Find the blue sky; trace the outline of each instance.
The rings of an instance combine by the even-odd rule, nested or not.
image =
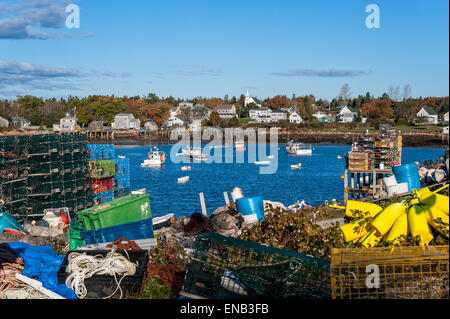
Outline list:
[[[187,99],[198,96],[238,96],[249,90],[251,95],[263,98],[277,94],[298,95],[313,94],[317,97],[331,99],[337,96],[343,83],[349,83],[353,96],[369,91],[377,96],[388,90],[389,86],[411,85],[413,96],[448,96],[449,80],[449,12],[448,1],[439,0],[423,1],[341,1],[171,0],[157,1],[151,0],[115,1],[97,0],[0,0],[0,98],[10,98],[17,95],[30,94],[46,97],[56,97],[72,95],[85,96],[92,94],[143,95],[153,92],[161,96],[173,96]],[[81,8],[79,29],[68,29],[65,25],[65,5],[76,3]],[[372,2],[380,7],[380,28],[368,29],[365,23],[367,15],[365,8]]]

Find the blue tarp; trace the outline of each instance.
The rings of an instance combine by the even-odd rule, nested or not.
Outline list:
[[[64,259],[64,255],[56,255],[52,246],[32,246],[26,243],[20,242],[12,242],[8,244],[15,254],[24,260],[24,266],[23,275],[32,278],[37,277],[40,282],[42,282],[44,288],[46,288],[68,299],[77,299],[75,292],[64,284],[59,284],[57,278],[57,272]]]

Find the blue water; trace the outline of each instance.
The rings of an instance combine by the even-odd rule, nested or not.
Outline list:
[[[171,145],[161,145],[158,149],[167,153],[166,163],[161,168],[141,167],[140,165],[147,157],[149,146],[116,146],[116,155],[123,155],[130,159],[131,190],[146,188],[149,195],[153,217],[173,213],[178,216],[201,212],[199,197],[200,192],[204,193],[207,211],[209,215],[217,208],[225,204],[223,192],[227,192],[231,201],[231,191],[236,187],[241,188],[245,196],[262,196],[266,200],[276,201],[288,206],[299,200],[304,200],[313,205],[318,205],[327,200],[336,199],[341,201],[343,197],[343,181],[340,176],[344,174],[345,164],[344,154],[350,150],[350,146],[313,146],[313,156],[293,156],[286,154],[285,145],[279,145],[278,153],[272,161],[278,157],[278,168],[275,174],[265,175],[259,174],[260,166],[248,162],[248,151],[245,151],[245,163],[174,163],[170,157]],[[403,148],[402,164],[431,159],[437,160],[444,153],[444,149],[418,148]],[[190,180],[186,183],[178,185],[177,178],[190,175]],[[299,163],[303,164],[301,169],[291,170],[290,165]],[[181,171],[182,165],[191,165],[191,171]],[[225,149],[215,149],[222,152],[222,158],[225,158]],[[174,156],[174,162],[182,158]],[[338,155],[342,155],[342,159],[337,159]]]

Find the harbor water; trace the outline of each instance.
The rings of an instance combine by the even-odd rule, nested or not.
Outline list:
[[[260,166],[248,162],[248,150],[244,151],[245,163],[225,163],[224,159],[221,163],[174,163],[170,155],[171,145],[162,145],[157,148],[167,154],[165,166],[157,167],[141,167],[141,163],[147,158],[151,146],[116,146],[116,155],[122,155],[130,158],[130,167],[131,189],[136,190],[142,188],[146,188],[149,195],[153,218],[171,213],[176,216],[189,215],[195,212],[201,212],[199,197],[200,192],[204,193],[206,208],[209,215],[217,208],[225,204],[223,192],[227,192],[230,200],[232,190],[236,187],[241,188],[243,195],[249,197],[262,196],[264,200],[278,201],[287,206],[303,200],[314,206],[321,204],[326,200],[343,200],[343,181],[340,177],[344,174],[345,166],[344,154],[350,150],[351,146],[323,145],[313,145],[313,154],[309,156],[294,156],[286,154],[285,145],[279,145],[278,152],[271,161],[278,161],[278,170],[273,174],[259,174]],[[444,149],[434,148],[403,148],[402,157],[402,163],[421,162],[428,159],[438,159],[444,153]],[[177,179],[184,176],[190,176],[189,181],[185,183],[178,183]],[[183,165],[192,166],[190,171],[181,171]],[[291,165],[302,163],[300,169],[291,169]],[[218,148],[222,153],[222,158],[225,159],[225,148]],[[338,154],[343,158],[338,160]],[[269,151],[267,146],[267,156]]]

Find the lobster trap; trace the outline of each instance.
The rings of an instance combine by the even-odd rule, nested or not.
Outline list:
[[[223,236],[213,232],[197,237],[193,245],[193,253],[188,264],[183,289],[181,294],[195,298],[260,298],[264,297],[277,298],[327,298],[331,297],[330,280],[330,265],[328,261],[309,256],[292,251],[265,246],[257,243]]]
[[[332,249],[331,271],[332,293],[332,299],[449,299],[449,246],[433,246],[423,247],[415,246],[413,247],[385,247],[363,248]]]

